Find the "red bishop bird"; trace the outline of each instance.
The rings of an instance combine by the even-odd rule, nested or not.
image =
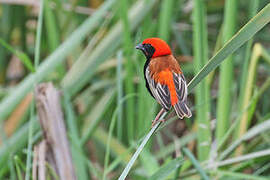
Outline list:
[[[158,103],[162,106],[163,110],[158,114],[156,119],[153,121],[152,126],[156,123],[161,115],[165,111],[169,111],[173,105],[173,107],[175,110],[178,117],[182,119],[185,117],[191,118],[192,114],[186,103],[187,103],[187,87],[186,83],[185,78],[177,61],[174,57],[170,48],[167,43],[163,40],[159,38],[148,38],[143,41],[142,44],[137,45],[136,48],[142,51],[146,57],[146,61],[144,67],[144,75],[146,83],[146,86],[151,95],[156,99]]]

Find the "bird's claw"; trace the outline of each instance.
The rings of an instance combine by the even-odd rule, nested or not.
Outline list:
[[[158,119],[160,120],[153,120],[152,123],[151,129],[152,128],[159,122],[163,123],[167,120],[163,119]]]

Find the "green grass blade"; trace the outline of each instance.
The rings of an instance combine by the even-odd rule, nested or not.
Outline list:
[[[135,92],[135,89],[133,81],[134,73],[134,65],[132,59],[132,53],[134,44],[132,42],[131,30],[130,25],[132,21],[129,21],[128,15],[128,11],[129,1],[127,0],[120,0],[118,6],[119,4],[119,12],[120,20],[123,26],[123,46],[125,58],[129,60],[128,61],[125,65],[126,74],[124,84],[125,82],[125,93],[127,94],[131,94]],[[135,132],[135,100],[136,99],[132,98],[126,102],[126,114],[127,134],[128,142],[131,142],[134,138]]]
[[[51,52],[52,52],[57,48],[60,43],[60,38],[58,30],[58,25],[57,27],[56,19],[50,6],[48,5],[53,1],[49,0],[44,0],[44,12],[46,29],[48,40],[48,47],[50,51]]]
[[[233,55],[229,55],[221,65],[220,67],[219,86],[219,90],[217,108],[217,119],[216,136],[217,142],[219,142],[226,132],[229,126],[230,122],[230,117],[232,97],[232,93],[233,73],[234,75],[233,66]],[[238,4],[237,0],[227,0],[225,3],[224,23],[223,36],[223,42],[224,44],[234,35],[235,31],[237,11],[237,4]]]
[[[104,163],[104,167],[103,180],[105,180],[107,174],[106,174],[108,166],[110,154],[110,147],[112,136],[116,121],[116,117],[118,113],[119,109],[120,107],[121,109],[121,104],[128,100],[128,99],[136,97],[136,96],[133,95],[135,94],[131,94],[126,96],[122,99],[121,100],[117,107],[113,113],[112,119],[110,124],[109,131],[108,139],[106,145],[106,150]]]
[[[1,29],[0,33],[0,37],[4,37],[2,38],[5,42],[9,42],[10,38],[13,21],[14,17],[13,19],[14,14],[13,11],[13,7],[8,5],[1,5],[1,14],[0,25]],[[6,52],[4,48],[0,48],[0,83],[5,82],[5,77],[7,62],[8,62],[7,57],[8,53]]]
[[[234,142],[225,150],[220,154],[219,159],[220,160],[224,159],[226,157],[238,146],[244,141],[251,139],[253,137],[257,136],[259,134],[263,133],[265,131],[270,129],[270,121],[269,119],[265,121],[264,122],[257,125],[253,127],[247,132],[242,136]]]
[[[8,158],[8,154],[11,152],[15,152],[14,153],[22,149],[27,143],[28,138],[29,126],[30,123],[27,123],[22,127],[12,136],[7,140],[5,144],[3,144],[0,148],[0,166],[1,168],[6,166],[6,162]],[[39,125],[37,120],[35,120],[33,126],[33,133],[37,132],[38,128],[39,130]]]
[[[16,106],[31,89],[33,84],[36,80],[37,82],[43,79],[51,72],[62,62],[65,60],[65,57],[70,54],[75,47],[84,40],[91,31],[93,31],[96,25],[102,18],[104,14],[113,4],[114,0],[109,0],[104,3],[100,8],[79,27],[71,34],[69,38],[56,49],[53,54],[46,58],[36,71],[36,73],[27,76],[8,96],[4,98],[0,104],[0,121],[3,121],[12,111]]]
[[[233,53],[246,42],[251,38],[268,23],[269,23],[270,19],[270,4],[268,4],[253,18],[243,27],[222,47],[209,61],[201,70],[192,80],[189,84],[189,91],[191,91],[196,85],[200,83],[203,78],[204,78],[213,70],[223,61],[224,61],[226,57]]]
[[[257,65],[263,50],[262,46],[259,44],[255,44],[254,47],[254,49],[251,56],[250,63],[248,69],[247,81],[246,81],[244,94],[243,95],[243,99],[242,106],[241,110],[245,109],[249,106],[249,102],[251,98],[257,69]],[[248,128],[250,123],[249,120],[250,120],[249,115],[252,112],[250,108],[249,110],[244,112],[241,117],[241,119],[239,125],[239,129],[236,133],[236,139],[240,138],[246,131]],[[237,153],[241,154],[243,149],[243,146],[242,146],[237,149]]]
[[[220,170],[215,171],[218,173],[216,174],[219,174],[225,177],[235,178],[239,179],[243,179],[248,180],[248,179],[253,180],[268,180],[269,178],[270,177],[265,177],[252,175],[241,173],[228,171]]]
[[[270,21],[270,4],[269,4],[264,8],[251,20],[232,37],[224,46],[224,47],[219,50],[216,55],[209,60],[209,61],[202,69],[191,81],[188,86],[189,91],[190,91],[198,84],[213,70],[229,55],[233,53],[261,29]],[[151,130],[144,139],[143,141],[137,150],[134,154],[127,166],[126,166],[119,179],[125,179],[125,178],[145,145],[157,127],[160,123],[159,123],[151,129]]]
[[[144,77],[143,68],[145,61],[145,59],[142,54],[138,51],[133,51],[137,54],[134,55],[136,56],[135,60],[137,67],[137,71],[139,74],[140,79],[138,87],[138,96],[139,94],[138,101],[138,105],[137,103],[138,111],[137,109],[138,114],[138,118],[136,122],[137,126],[137,135],[140,137],[144,135],[147,130],[148,127],[150,127],[151,123],[150,121],[145,121],[145,119],[154,119],[155,115],[156,104],[154,98],[150,97],[148,91],[145,85]],[[138,41],[147,38],[153,36],[154,33],[157,28],[156,22],[154,25],[153,22],[153,18],[151,13],[149,13],[149,14],[144,20],[142,26],[142,32],[144,32],[142,35],[138,32],[136,36],[135,41],[139,43]],[[151,24],[151,26],[148,25]]]
[[[15,155],[14,158],[16,171],[17,173],[18,180],[23,180],[21,169],[19,165],[19,161],[18,163],[19,160],[17,155]]]
[[[217,150],[221,149],[221,148],[224,144],[229,138],[235,128],[236,128],[239,123],[241,119],[240,119],[243,113],[249,109],[262,95],[270,86],[270,78],[268,78],[257,93],[254,94],[250,101],[248,105],[243,111],[239,112],[239,116],[233,123],[228,130],[224,136],[220,141],[219,144],[218,142]]]
[[[26,68],[32,72],[35,72],[35,69],[32,63],[30,58],[24,53],[18,50],[16,50],[2,39],[1,37],[0,40],[0,44],[7,49],[21,60],[21,61],[25,66]]]
[[[164,149],[159,151],[156,155],[157,159],[162,159],[160,158],[168,156],[175,151],[175,143],[169,143],[171,144],[167,144]],[[197,133],[193,132],[195,133],[191,133],[180,138],[181,139],[176,140],[180,147],[186,146],[188,143],[194,141],[197,137]]]
[[[136,151],[123,171],[120,176],[118,180],[124,180],[128,174],[128,173],[130,170],[132,166],[135,162],[139,155],[150,138],[157,128],[159,127],[160,123],[160,122],[156,124],[150,131],[143,140],[139,147],[138,147]],[[160,119],[163,119],[167,113],[164,113]]]
[[[251,20],[232,37],[224,46],[224,47],[219,50],[216,55],[209,60],[209,61],[201,70],[191,81],[188,85],[188,88],[190,92],[196,85],[197,85],[213,70],[229,55],[233,53],[261,29],[270,21],[270,4],[269,4],[264,8]],[[157,123],[151,130],[144,139],[143,141],[134,154],[122,173],[119,179],[125,179],[125,178],[145,145],[158,126],[161,124]]]
[[[25,179],[28,180],[30,179],[30,175],[32,156],[32,150],[33,128],[33,124],[35,119],[34,115],[35,107],[34,97],[31,104],[30,121],[28,137],[27,157],[26,162],[26,168]],[[44,1],[42,0],[40,2],[40,6],[38,20],[37,30],[35,42],[35,52],[34,59],[35,69],[37,69],[39,64],[40,59],[40,55],[41,37],[42,33],[43,17],[43,11]],[[36,81],[35,80],[33,86],[34,87],[36,83]]]
[[[116,116],[118,111],[117,111],[119,107],[114,111],[112,118],[109,129],[109,134],[108,139],[106,145],[106,149],[104,161],[104,165],[103,180],[107,179],[106,178],[106,174],[107,176],[106,172],[108,167],[110,154],[110,145],[113,131],[115,126],[116,120]]]
[[[16,175],[15,169],[14,165],[14,162],[12,158],[14,156],[12,155],[14,154],[10,153],[9,161],[8,162],[10,173],[10,179],[14,180],[13,179],[15,180],[16,178],[15,179]]]
[[[252,37],[247,43],[245,53],[245,57],[244,55],[245,60],[241,70],[241,77],[239,83],[240,81],[240,91],[239,96],[240,94],[239,101],[239,110],[242,106],[243,96],[245,90],[245,86],[248,74],[248,66],[250,61],[249,61],[252,49],[253,39]],[[259,0],[249,0],[249,17],[250,19],[255,16],[258,10],[259,2]]]
[[[268,158],[269,160],[270,150],[268,149],[264,150],[254,152],[240,156],[234,157],[236,158],[227,159],[223,161],[219,162],[216,164],[218,168],[219,167],[226,166],[241,162],[248,163],[249,160],[255,160],[256,158],[260,158],[265,157],[266,163]],[[209,169],[213,168],[213,164],[209,164],[208,167]],[[232,170],[236,168],[234,167],[233,167],[229,169],[231,169]],[[249,163],[250,165],[250,162]]]
[[[35,43],[35,53],[34,60],[35,68],[37,69],[39,65],[40,58],[40,54],[41,38],[42,33],[43,17],[43,13],[44,1],[42,0],[40,2],[40,7],[38,19],[37,29]]]
[[[85,180],[89,179],[88,175],[87,174],[87,165],[86,163],[87,159],[82,155],[83,153],[83,149],[80,145],[79,143],[80,141],[79,133],[77,123],[76,123],[78,119],[76,118],[74,110],[72,106],[71,101],[69,96],[65,91],[64,94],[64,104],[65,116],[66,118],[68,131],[71,138],[71,149],[72,157],[74,165],[76,172],[76,177],[81,180]]]
[[[209,95],[210,92],[209,85],[206,78],[197,86],[195,94],[196,106],[196,121],[198,125],[198,141],[197,145],[198,157],[200,161],[208,159],[210,149],[211,141],[210,117],[210,103],[208,103],[210,98]],[[194,55],[195,73],[198,73],[203,66],[207,63],[208,55],[207,32],[206,21],[206,17],[205,2],[202,0],[196,0],[194,5],[193,16],[193,26],[194,40],[193,38]],[[201,105],[204,101],[204,105],[202,107]]]
[[[144,148],[144,149],[141,153],[140,157],[140,161],[142,165],[142,166],[145,171],[147,175],[147,176],[152,174],[156,172],[159,168],[159,164],[156,158],[152,152],[146,148]]]
[[[93,108],[89,114],[86,118],[85,122],[83,126],[82,135],[81,144],[85,144],[92,135],[100,122],[101,122],[102,118],[101,118],[102,116],[108,108],[110,104],[111,104],[115,94],[116,90],[114,88],[106,91],[105,93],[96,104]]]
[[[127,164],[129,159],[132,157],[132,154],[130,153],[130,149],[125,147],[124,145],[113,136],[112,135],[110,142],[110,147],[111,153],[113,156],[117,156],[121,162],[122,163]],[[98,127],[94,133],[93,135],[93,139],[95,140],[105,147],[106,147],[108,141],[109,133],[104,129],[100,127]],[[109,171],[105,172],[108,173],[108,172]]]
[[[178,157],[180,158],[177,158],[171,161],[167,164],[166,164],[163,166],[148,179],[150,180],[162,180],[166,179],[169,175],[183,164],[184,160],[182,157]]]
[[[172,24],[172,19],[173,7],[175,3],[174,0],[166,0],[161,2],[161,7],[159,21],[159,27],[158,36],[164,40],[167,41],[169,40]]]
[[[49,4],[50,4],[54,1],[50,0],[44,0],[44,14],[45,22],[44,22],[46,26],[45,26],[47,34],[48,42],[48,48],[50,53],[52,53],[60,44],[60,39],[61,39],[58,27],[59,27],[56,21],[56,18]],[[55,69],[57,69],[56,71],[60,76],[61,78],[64,74],[65,70],[63,64],[61,64]]]
[[[89,82],[89,80],[94,74],[98,66],[114,53],[121,43],[123,30],[122,24],[119,22],[111,28],[111,29],[105,37],[101,41],[97,47],[95,48],[90,56],[86,61],[82,62],[76,62],[65,77],[62,82],[62,86],[70,92],[71,96],[78,92],[83,86]],[[129,15],[129,21],[133,23],[130,24],[130,30],[133,31],[139,24],[151,9],[156,1],[157,0],[147,0],[145,1],[141,0],[136,3],[131,9]]]
[[[200,164],[193,155],[187,148],[182,148],[182,152],[187,156],[188,156],[188,157],[191,161],[194,166],[198,171],[199,172],[202,179],[206,180],[210,180],[206,173],[202,168]]]
[[[123,76],[122,67],[123,59],[122,55],[122,51],[119,51],[117,54],[117,105],[119,108],[117,119],[117,137],[120,142],[123,138],[122,134],[123,132],[123,106],[121,102],[121,100],[123,96],[123,85],[122,74]]]

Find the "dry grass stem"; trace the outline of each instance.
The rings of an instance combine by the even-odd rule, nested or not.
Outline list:
[[[42,83],[36,87],[35,92],[36,99],[37,103],[37,109],[39,118],[43,132],[45,140],[40,146],[39,157],[39,168],[45,167],[44,161],[45,163],[44,151],[47,153],[52,153],[52,158],[48,157],[50,165],[53,167],[55,161],[55,171],[59,175],[60,179],[72,180],[76,179],[74,168],[72,163],[71,152],[70,154],[69,143],[67,137],[60,101],[60,94],[58,90],[53,87],[52,83]],[[44,173],[46,169],[42,169],[42,177],[46,177]],[[41,178],[41,174],[39,174],[39,179]],[[48,149],[49,152],[46,152],[46,149]],[[48,147],[46,148],[46,143]]]

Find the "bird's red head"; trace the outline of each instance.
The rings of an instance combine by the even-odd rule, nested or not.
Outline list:
[[[167,43],[163,40],[159,38],[148,38],[144,40],[142,44],[137,45],[136,48],[142,50],[146,57],[148,59],[172,54],[171,50]]]

